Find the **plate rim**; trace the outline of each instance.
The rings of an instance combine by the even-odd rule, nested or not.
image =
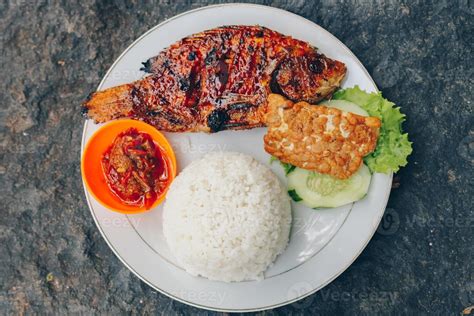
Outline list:
[[[154,285],[143,277],[123,259],[106,236],[94,212],[90,201],[90,197],[82,177],[81,178],[88,207],[97,228],[109,247],[122,264],[126,267],[143,282],[160,293],[172,299],[187,305],[206,310],[222,312],[254,312],[272,309],[288,305],[305,298],[321,290],[337,278],[351,266],[364,250],[373,237],[384,214],[387,205],[391,190],[387,190],[387,194],[382,201],[383,209],[378,218],[374,219],[372,229],[368,237],[353,258],[340,271],[330,278],[324,283],[308,292],[297,297],[283,302],[267,306],[253,308],[235,309],[218,308],[211,306],[207,306],[188,301],[167,292]],[[335,41],[339,43],[345,52],[354,59],[354,60],[371,81],[377,92],[379,91],[378,87],[365,67],[351,50],[340,40],[334,35],[316,23],[299,15],[283,9],[275,7],[258,4],[246,3],[225,3],[205,6],[189,10],[178,14],[162,21],[149,29],[132,42],[114,61],[103,76],[96,90],[100,90],[117,63],[137,44],[146,36],[164,25],[183,16],[200,11],[223,7],[229,7],[236,6],[278,11],[283,14],[290,15],[306,23],[310,23],[314,27],[328,33]],[[81,157],[85,146],[86,131],[89,123],[87,119],[84,124],[81,140]],[[389,180],[392,181],[394,173],[390,173]]]

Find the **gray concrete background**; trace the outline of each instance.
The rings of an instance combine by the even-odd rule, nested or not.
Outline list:
[[[190,2],[112,1],[46,1],[9,0],[0,2],[1,69],[0,92],[0,147],[1,207],[0,226],[0,310],[2,314],[81,314],[118,313],[179,315],[186,314],[216,314],[183,305],[158,293],[139,280],[121,264],[108,247],[95,226],[87,208],[80,176],[80,141],[84,121],[80,114],[80,103],[98,84],[101,78],[119,54],[139,36],[154,25],[179,13],[215,2],[209,1]],[[302,314],[325,315],[384,314],[458,315],[474,303],[473,194],[474,135],[473,120],[473,63],[474,5],[472,1],[439,1],[432,5],[422,1],[331,1],[265,1],[257,2],[288,10],[318,23],[339,38],[360,58],[386,97],[400,105],[409,118],[404,126],[415,146],[409,165],[398,174],[382,225],[366,249],[351,267],[323,290],[297,303],[261,314]]]

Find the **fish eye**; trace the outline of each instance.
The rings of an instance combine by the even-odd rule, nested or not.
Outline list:
[[[322,72],[324,68],[324,66],[322,62],[318,59],[313,59],[315,60],[310,61],[309,66],[310,71],[316,74],[318,74]]]

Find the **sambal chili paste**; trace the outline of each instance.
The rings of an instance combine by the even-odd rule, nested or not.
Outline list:
[[[124,203],[148,209],[153,205],[157,198],[167,187],[170,180],[167,159],[164,157],[160,148],[153,140],[149,134],[139,131],[135,128],[130,128],[117,136],[112,144],[104,153],[102,159],[102,166],[107,183],[112,192],[121,199]]]

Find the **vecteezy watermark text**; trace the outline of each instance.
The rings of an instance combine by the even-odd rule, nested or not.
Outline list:
[[[352,301],[368,301],[374,303],[387,302],[391,304],[394,304],[399,295],[399,293],[395,291],[380,291],[368,290],[364,289],[362,290],[342,291],[326,290],[324,289],[318,292],[323,301],[349,302]]]
[[[184,289],[186,290],[181,290],[179,293],[179,297],[185,300],[190,301],[197,301],[195,300],[202,302],[218,304],[222,304],[227,295],[225,292],[209,291],[200,291],[190,290]]]
[[[299,309],[304,309],[310,306],[314,301],[319,299],[325,302],[331,301],[336,302],[359,302],[363,301],[371,303],[382,303],[386,302],[394,305],[399,296],[398,291],[373,290],[364,288],[360,289],[354,289],[350,291],[338,291],[333,289],[325,288],[315,294],[293,303],[292,306]],[[305,295],[313,290],[313,287],[307,282],[297,282],[288,289],[288,299],[294,299]]]
[[[409,229],[420,228],[429,228],[433,229],[450,228],[474,228],[474,218],[467,216],[450,216],[442,217],[437,214],[432,214],[425,216],[415,214],[411,214],[404,217],[401,217],[397,211],[391,208],[387,208],[383,216],[377,229],[377,233],[383,235],[391,235],[397,232],[401,226],[408,227]]]
[[[110,218],[101,218],[99,221],[100,225],[104,227],[108,227],[123,228],[133,227],[137,228],[140,224],[142,220],[142,218],[141,217],[137,217],[131,216],[127,217],[123,216],[124,217]]]

